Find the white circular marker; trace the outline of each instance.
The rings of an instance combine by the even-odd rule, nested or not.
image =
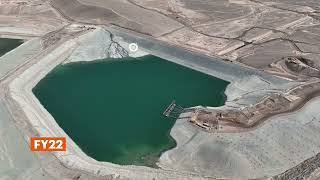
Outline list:
[[[135,52],[138,51],[138,45],[135,43],[130,43],[129,45],[129,49],[131,52]]]

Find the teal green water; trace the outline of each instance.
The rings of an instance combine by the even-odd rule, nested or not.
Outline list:
[[[14,39],[0,38],[0,56],[1,56],[13,49],[17,47],[23,43],[23,40],[19,39]]]
[[[100,161],[106,161],[121,164],[127,164],[153,166],[163,151],[175,146],[175,142],[168,134],[176,120],[164,117],[162,113],[173,100],[184,107],[189,107],[198,105],[219,106],[224,104],[225,100],[224,91],[228,82],[204,74],[167,61],[154,56],[146,56],[139,58],[127,58],[119,60],[110,59],[106,61],[100,60],[87,63],[77,63],[58,66],[37,84],[33,91],[45,108],[51,113],[58,123],[65,131],[81,148],[86,154]]]

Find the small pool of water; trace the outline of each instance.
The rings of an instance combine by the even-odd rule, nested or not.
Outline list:
[[[23,43],[23,40],[19,39],[12,39],[4,38],[0,38],[0,56],[1,56],[13,49],[17,47]]]
[[[58,66],[43,79],[39,83],[32,91],[43,105],[52,115],[64,130],[81,148],[86,154],[97,160],[127,165],[131,164],[138,165],[154,166],[162,152],[175,146],[175,142],[169,134],[175,120],[164,117],[162,113],[173,100],[183,107],[189,107],[198,105],[217,106],[223,105],[226,99],[224,92],[228,82],[216,78],[162,59],[151,55],[138,58],[108,59],[82,63],[77,63]]]

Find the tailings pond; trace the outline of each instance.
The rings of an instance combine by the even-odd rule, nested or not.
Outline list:
[[[154,166],[162,152],[175,146],[175,142],[169,134],[176,120],[165,117],[162,113],[173,100],[183,107],[190,107],[199,105],[210,106],[220,106],[224,104],[226,98],[224,92],[228,82],[150,55],[138,58],[107,59],[88,62],[67,64],[58,66],[37,84],[33,91],[42,104],[51,114],[63,129],[86,154],[99,161],[106,161],[126,165],[139,165]]]
[[[11,50],[17,47],[23,43],[23,40],[18,39],[14,39],[0,38],[0,57]]]

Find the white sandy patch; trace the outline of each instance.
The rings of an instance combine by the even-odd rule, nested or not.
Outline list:
[[[94,31],[85,35],[88,38],[84,38],[80,40],[78,40],[78,45],[65,63],[76,62],[97,60],[107,58],[121,58],[121,57],[115,50],[113,45],[114,45],[110,39],[110,33],[102,28],[98,27],[96,27],[98,28]],[[122,48],[126,51],[128,52],[130,57],[139,57],[144,56],[149,54],[140,49],[136,52],[131,52],[129,49],[129,43],[124,41],[121,37],[114,36],[113,39],[116,43],[119,43]]]

